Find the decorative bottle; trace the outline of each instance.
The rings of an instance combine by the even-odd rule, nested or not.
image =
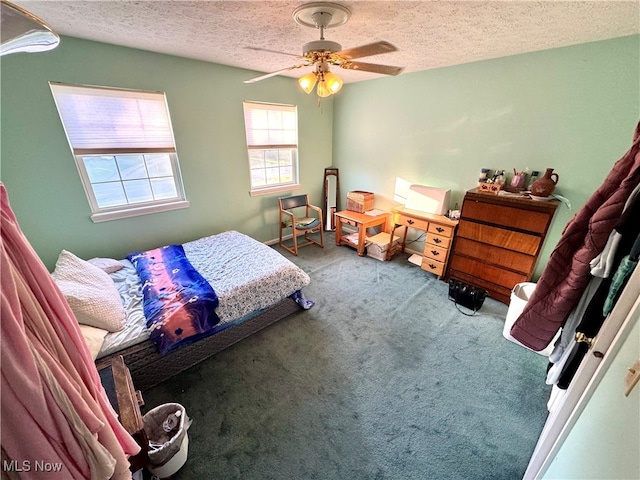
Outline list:
[[[531,194],[535,196],[542,197],[546,197],[552,194],[555,189],[557,183],[559,179],[558,175],[554,173],[552,168],[547,168],[545,174],[531,185]]]
[[[180,416],[182,415],[182,411],[178,410],[175,413],[169,414],[163,423],[163,430],[168,433],[172,432],[174,430],[179,426],[180,420]]]

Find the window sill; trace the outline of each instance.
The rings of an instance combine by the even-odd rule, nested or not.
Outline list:
[[[263,189],[253,190],[249,192],[250,196],[254,197],[255,196],[267,195],[269,194],[285,192],[298,190],[301,188],[300,184],[295,184],[283,185],[264,188]]]
[[[94,223],[98,223],[108,221],[127,218],[144,215],[187,208],[190,206],[190,202],[185,200],[184,200],[174,202],[160,205],[154,205],[135,208],[128,208],[125,210],[117,210],[106,212],[92,214],[91,218]]]

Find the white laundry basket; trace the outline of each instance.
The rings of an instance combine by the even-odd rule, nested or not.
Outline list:
[[[522,344],[510,335],[510,330],[524,309],[528,301],[535,290],[536,284],[529,282],[522,283],[516,284],[511,293],[510,302],[503,330],[503,336],[507,339],[521,346],[537,353],[548,357],[551,353],[558,334],[544,350],[540,351],[536,351],[529,348]]]

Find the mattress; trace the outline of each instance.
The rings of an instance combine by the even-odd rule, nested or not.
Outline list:
[[[275,250],[250,237],[235,231],[229,231],[183,244],[186,255],[191,263],[213,288],[219,299],[219,304],[215,311],[220,319],[220,327],[250,318],[255,314],[300,290],[311,282],[309,276],[302,270]],[[100,358],[149,339],[143,308],[142,285],[134,267],[128,260],[120,260],[124,268],[110,275],[120,294],[127,313],[125,329],[107,334],[98,356]]]

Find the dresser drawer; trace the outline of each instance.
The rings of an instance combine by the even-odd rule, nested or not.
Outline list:
[[[461,218],[475,220],[481,222],[504,226],[514,229],[542,234],[546,232],[551,219],[549,213],[524,210],[520,208],[502,205],[490,204],[474,201],[465,201],[461,213]]]
[[[425,242],[428,244],[435,245],[447,249],[451,246],[451,238],[438,235],[430,233],[427,233]],[[426,249],[426,244],[425,247]]]
[[[450,272],[450,276],[453,276],[453,271],[459,271],[476,278],[489,280],[491,284],[511,290],[516,284],[530,280],[529,276],[521,273],[514,272],[495,266],[489,265],[481,261],[465,257],[460,256],[456,254],[451,259],[449,263]],[[424,259],[423,261],[423,269],[424,267]]]
[[[445,263],[424,256],[422,260],[421,267],[424,270],[435,274],[439,277],[443,276],[445,269]]]
[[[402,214],[398,214],[395,219],[396,223],[405,226],[425,231],[427,230],[428,222],[425,220],[414,218]]]
[[[437,235],[445,237],[449,237],[449,238],[453,236],[454,227],[445,225],[437,224],[439,223],[430,222],[426,233],[431,233]]]
[[[536,261],[536,257],[518,252],[470,240],[459,236],[456,242],[455,254],[480,259],[486,263],[500,266],[529,275],[533,270]]]
[[[542,241],[541,237],[524,233],[512,231],[506,229],[479,224],[472,222],[461,220],[458,229],[458,237],[466,238],[491,245],[531,255],[537,255]]]
[[[445,262],[448,254],[448,250],[449,249],[430,244],[426,244],[423,252],[423,256],[441,262]]]

